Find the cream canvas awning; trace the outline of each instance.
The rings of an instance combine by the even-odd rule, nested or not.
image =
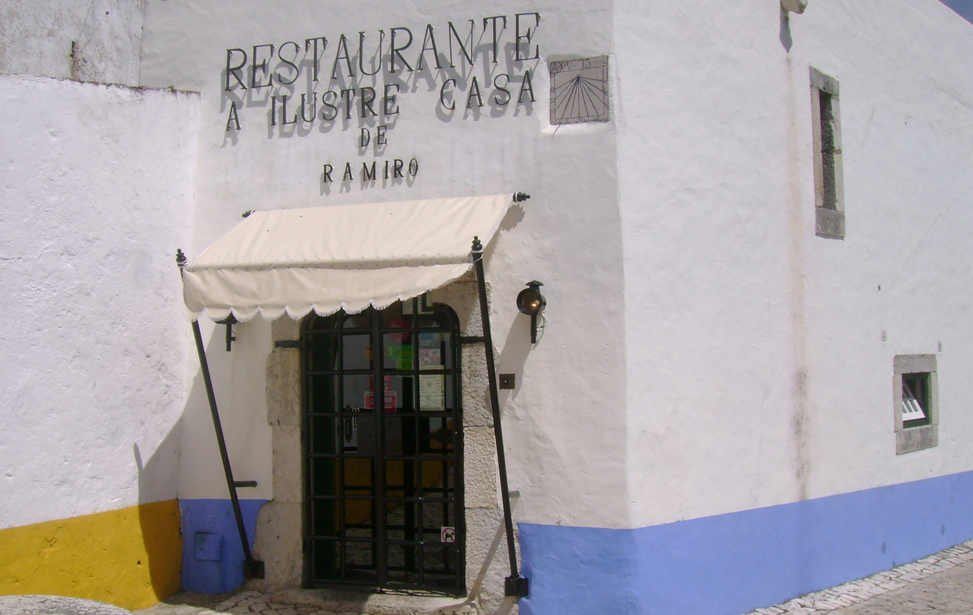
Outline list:
[[[511,194],[255,212],[189,263],[184,270],[184,297],[186,306],[194,319],[204,312],[216,321],[232,315],[239,321],[249,320],[259,311],[266,319],[275,319],[286,312],[291,318],[301,318],[312,310],[323,316],[342,309],[354,313],[371,306],[383,308],[398,300],[411,298],[455,280],[471,268],[471,242],[476,235],[485,246],[493,237],[512,200]]]

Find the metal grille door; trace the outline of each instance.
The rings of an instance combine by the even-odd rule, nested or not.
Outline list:
[[[309,586],[337,585],[436,590],[462,596],[465,592],[462,457],[462,423],[458,324],[454,312],[442,305],[429,308],[416,299],[357,314],[340,313],[329,317],[309,316],[304,333],[306,410],[304,428],[306,503],[305,532],[305,572]]]

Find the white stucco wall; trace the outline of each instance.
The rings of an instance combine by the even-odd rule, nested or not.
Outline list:
[[[303,1],[272,8],[246,1],[229,12],[208,0],[148,1],[142,51],[142,84],[200,90],[202,102],[196,214],[189,252],[192,257],[232,227],[245,210],[525,191],[534,197],[506,219],[488,263],[501,372],[517,373],[518,390],[502,395],[512,487],[520,490],[518,521],[611,527],[636,527],[829,495],[971,469],[973,458],[956,444],[973,428],[962,407],[965,348],[973,332],[961,326],[970,295],[963,290],[965,210],[969,85],[961,59],[970,42],[971,26],[935,0],[914,3],[859,0],[839,7],[818,3],[784,23],[776,2],[703,3],[691,10],[676,4],[620,2],[608,6],[500,3],[489,14],[541,13],[539,61],[491,63],[486,13],[476,3],[316,7]],[[223,352],[223,327],[206,327],[212,366],[236,476],[261,483],[243,497],[272,498],[270,431],[265,422],[264,368],[271,345],[267,322],[238,324],[235,350]],[[353,63],[360,30],[370,47],[393,27],[409,27],[416,38],[405,58],[413,63],[426,23],[434,25],[444,63],[446,25],[476,20],[477,60],[474,67],[391,76],[329,79],[339,36],[346,33]],[[848,236],[842,242],[815,237],[809,65],[840,81]],[[941,444],[934,449],[896,457],[892,417],[892,358],[897,353],[939,352]],[[393,83],[401,85],[385,151],[357,147],[358,132],[382,121],[359,118],[270,126],[270,96],[289,94],[292,117],[301,93],[370,85]],[[548,61],[611,53],[612,123],[554,128],[549,125]],[[181,497],[226,497],[195,363],[190,360]],[[302,73],[295,85],[225,92],[226,49],[293,42]],[[527,320],[512,303],[525,281],[544,281],[548,325],[538,346],[529,348]],[[357,177],[362,161],[415,157],[421,167],[416,179],[364,185]],[[534,104],[489,105],[497,72],[521,73],[533,71]],[[304,40],[326,35],[318,82],[311,80]],[[479,114],[463,109],[470,76],[479,77],[487,104]],[[445,78],[457,78],[452,115],[438,105],[439,89]],[[226,131],[232,102],[237,102],[241,129]],[[357,179],[343,185],[339,177],[345,161],[351,162]],[[335,183],[321,181],[324,163],[334,165]],[[289,74],[276,57],[269,73]],[[509,32],[500,49],[512,54]]]
[[[187,244],[191,226],[198,95],[97,85],[33,77],[1,76],[0,103],[6,111],[0,119],[0,183],[2,187],[0,297],[0,353],[5,359],[0,378],[0,458],[0,529],[175,498],[178,463],[178,424],[184,403],[185,325],[180,304],[180,282],[174,263],[175,247]]]
[[[271,350],[270,323],[260,319],[234,325],[234,340],[231,353],[226,352],[225,327],[203,318],[200,323],[206,346],[207,357],[233,474],[236,481],[257,481],[257,488],[239,488],[238,497],[248,499],[269,499],[273,496],[270,429],[267,422],[265,386],[266,378],[265,364],[259,363]],[[181,424],[179,497],[185,499],[227,499],[229,494],[195,346],[186,362],[187,393],[185,410]],[[188,332],[190,325],[187,319],[181,324]]]
[[[237,223],[244,210],[314,206],[525,191],[533,198],[508,216],[491,251],[487,275],[492,285],[494,328],[500,371],[517,373],[518,390],[503,396],[511,486],[523,493],[516,508],[519,521],[619,527],[628,525],[624,451],[625,389],[621,249],[615,178],[615,129],[612,123],[554,129],[548,123],[547,58],[604,55],[612,50],[612,16],[608,6],[583,2],[496,3],[488,6],[473,2],[366,3],[322,6],[305,1],[274,5],[239,1],[231,12],[212,0],[150,0],[146,5],[141,75],[144,85],[200,90],[203,104],[192,257]],[[269,95],[349,87],[349,81],[328,79],[340,33],[348,35],[354,60],[360,31],[366,31],[366,49],[377,42],[379,28],[386,31],[386,52],[391,27],[410,27],[416,39],[406,56],[413,66],[426,24],[434,24],[440,55],[447,57],[447,23],[451,21],[464,32],[473,18],[478,42],[475,66],[407,74],[397,100],[400,109],[384,153],[356,147],[361,118],[297,127],[269,126]],[[270,467],[270,433],[266,426],[262,380],[244,375],[262,373],[270,347],[268,325],[253,321],[237,328],[240,343],[229,355],[222,350],[222,326],[209,343],[217,386],[237,388],[219,393],[225,420],[234,470],[241,478]],[[305,39],[324,35],[330,40],[317,84],[305,72],[292,88],[276,86],[225,98],[223,77],[228,49],[297,41],[303,58]],[[322,165],[352,163],[357,174],[363,160],[416,157],[421,169],[414,180],[363,186],[357,178],[346,187],[322,183]],[[180,491],[185,497],[226,497],[211,443],[183,447],[184,469]],[[529,349],[529,319],[516,311],[515,295],[532,279],[540,279],[549,300],[544,339]],[[499,107],[488,102],[496,93],[490,83],[500,71],[519,76],[531,69],[536,102]],[[514,13],[537,11],[542,20],[531,46],[540,45],[540,60],[512,63]],[[491,33],[484,34],[483,17],[508,15],[499,64],[489,62]],[[464,110],[470,76],[477,75],[485,102],[481,114]],[[457,78],[454,114],[438,108],[439,89],[446,78]],[[239,100],[241,131],[226,132],[230,103]],[[263,484],[246,497],[270,497]],[[383,72],[377,86],[395,81]],[[520,82],[510,87],[516,100]],[[291,97],[289,115],[297,109]],[[188,413],[205,412],[193,405]]]
[[[937,1],[812,3],[804,14],[791,16],[789,37],[774,2],[699,2],[690,9],[675,3],[616,2],[616,50],[622,91],[619,158],[626,282],[628,461],[633,525],[641,526],[795,501],[973,469],[973,452],[963,444],[973,432],[968,372],[973,334],[967,315],[973,298],[968,281],[971,178],[965,168],[971,155],[973,84],[964,58],[973,42],[973,28]],[[844,241],[815,237],[809,64],[839,80],[847,227]],[[941,418],[938,447],[897,457],[893,430],[892,365],[896,353],[938,353]]]
[[[47,0],[40,2],[29,0],[5,0],[0,9],[0,73],[66,78],[88,81],[137,85],[140,43],[142,27],[143,0],[91,0],[87,2],[72,0]]]

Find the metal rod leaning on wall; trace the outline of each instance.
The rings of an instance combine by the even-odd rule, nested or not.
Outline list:
[[[233,477],[220,419],[208,364],[198,320],[192,320],[192,325],[195,342],[214,426],[232,506],[245,558],[244,567],[244,578],[249,579],[264,579],[264,563],[253,559],[249,546],[236,487]],[[181,249],[177,249],[176,261],[180,271],[180,275],[184,278],[184,270],[187,260]]]
[[[509,490],[506,468],[498,394],[497,379],[486,291],[483,261],[483,247],[477,236],[473,239],[472,256],[476,274],[488,376],[490,397],[497,450],[501,493],[511,575],[505,579],[505,596],[527,597],[528,593],[528,579],[521,577],[518,568],[515,546]]]

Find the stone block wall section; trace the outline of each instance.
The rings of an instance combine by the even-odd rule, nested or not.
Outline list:
[[[259,514],[254,546],[255,558],[265,561],[265,579],[251,581],[253,587],[265,591],[301,585],[303,565],[302,509],[303,505],[303,475],[301,432],[302,393],[300,348],[274,348],[267,359],[267,420],[272,429],[273,473],[273,499],[264,505]],[[283,316],[272,323],[272,338],[274,342],[301,339],[301,322]]]
[[[509,575],[497,470],[496,444],[493,421],[488,402],[486,360],[482,343],[462,346],[463,444],[466,535],[466,583],[469,603],[482,613],[516,612],[516,605],[504,597],[504,578]],[[258,519],[254,550],[256,558],[264,560],[266,579],[250,581],[249,588],[267,592],[301,586],[303,570],[303,473],[301,431],[302,393],[302,372],[300,349],[274,347],[267,360],[267,419],[272,429],[273,451],[273,499],[263,506]],[[449,305],[458,315],[462,336],[480,336],[482,332],[475,280],[469,275],[429,294],[430,301]],[[272,322],[273,342],[301,339],[301,322],[284,317]]]
[[[139,85],[140,60],[145,0],[90,0],[83,2],[72,0],[5,0],[0,7],[0,73],[28,75],[110,84]]]
[[[504,597],[504,578],[510,574],[507,565],[508,558],[499,490],[499,482],[493,419],[489,406],[486,360],[483,343],[462,346],[463,442],[466,531],[466,583],[469,597],[479,608],[481,613],[517,612],[516,602],[512,602],[512,611],[504,609],[512,600]],[[448,304],[456,313],[459,319],[461,336],[482,336],[482,324],[477,296],[477,285],[472,273],[455,282],[430,293],[430,302]],[[488,281],[487,296],[491,304],[491,289]]]

